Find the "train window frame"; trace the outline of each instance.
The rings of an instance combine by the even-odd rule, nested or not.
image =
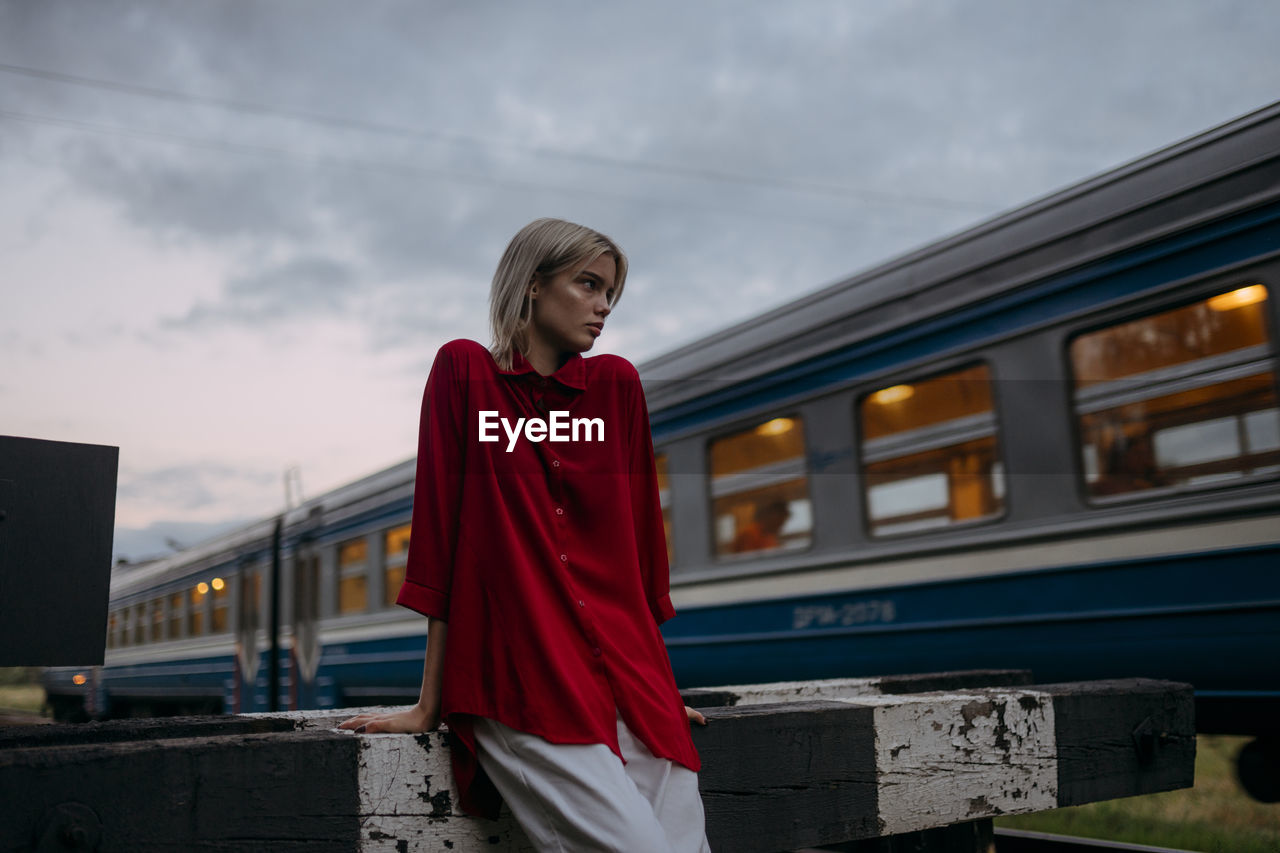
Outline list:
[[[869,381],[860,381],[852,394],[853,447],[856,475],[856,488],[861,490],[861,529],[868,543],[892,542],[942,536],[952,533],[1001,524],[1009,518],[1012,495],[1005,443],[1001,438],[1005,431],[1002,416],[1002,392],[1000,388],[998,362],[985,353],[968,352],[937,361],[914,365],[877,376]],[[917,384],[975,367],[983,367],[987,369],[995,443],[993,465],[1000,466],[1002,491],[1000,511],[992,514],[955,521],[939,526],[879,533],[874,532],[869,496],[865,481],[866,458],[864,452],[866,440],[862,417],[862,406],[873,395],[884,389],[904,384]]]
[[[1077,496],[1088,511],[1172,500],[1189,495],[1228,494],[1239,489],[1280,479],[1280,471],[1245,474],[1228,479],[1162,486],[1107,495],[1094,495],[1089,488],[1083,450],[1084,438],[1076,397],[1077,372],[1071,355],[1071,345],[1081,337],[1206,301],[1214,297],[1256,284],[1265,288],[1269,309],[1262,312],[1267,338],[1268,371],[1280,401],[1280,358],[1276,355],[1280,342],[1277,338],[1276,299],[1280,293],[1274,266],[1267,264],[1218,274],[1189,283],[1174,285],[1156,295],[1141,294],[1118,305],[1107,306],[1077,324],[1062,329],[1060,337],[1060,356],[1065,380],[1062,391],[1070,418],[1071,447],[1067,449]]]
[[[792,555],[808,553],[814,549],[817,536],[811,481],[812,473],[808,449],[810,445],[808,420],[803,404],[794,404],[783,410],[756,412],[723,425],[713,433],[706,436],[702,443],[702,456],[705,466],[703,501],[708,513],[708,523],[705,533],[711,564],[729,565],[758,560],[774,559],[781,555]],[[783,546],[736,553],[719,554],[717,547],[714,482],[715,477],[711,460],[712,447],[716,442],[748,432],[766,423],[779,418],[788,418],[800,422],[803,451],[800,457],[802,473],[810,506],[810,526],[807,544],[800,546]]]

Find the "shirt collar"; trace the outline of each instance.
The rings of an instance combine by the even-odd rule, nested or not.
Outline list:
[[[561,367],[548,377],[556,380],[563,385],[581,391],[586,391],[586,375],[585,360],[580,353],[574,353]],[[501,374],[516,376],[531,373],[535,374],[534,379],[540,377],[536,370],[523,356],[518,349],[513,347],[512,354],[512,370],[506,370],[498,369]]]

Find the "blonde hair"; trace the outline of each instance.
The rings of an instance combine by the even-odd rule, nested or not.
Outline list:
[[[498,265],[492,281],[489,304],[490,323],[493,341],[490,350],[499,366],[505,370],[511,369],[513,348],[519,347],[522,355],[528,355],[526,332],[532,317],[532,302],[529,296],[529,285],[536,280],[551,278],[571,268],[582,269],[607,252],[614,257],[616,265],[614,293],[609,306],[615,305],[621,296],[627,273],[627,259],[621,249],[607,236],[584,226],[558,219],[542,218],[525,225],[510,241]]]

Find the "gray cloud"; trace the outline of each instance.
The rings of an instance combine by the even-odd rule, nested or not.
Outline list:
[[[370,349],[410,349],[483,318],[489,276],[508,237],[531,218],[553,214],[595,225],[618,239],[632,256],[634,283],[611,324],[638,360],[796,296],[973,222],[1265,104],[1280,76],[1280,14],[1270,2],[1183,2],[775,3],[509,4],[374,2],[355,7],[335,2],[157,4],[117,2],[9,4],[0,7],[0,47],[9,63],[423,131],[417,135],[382,133],[0,74],[0,88],[10,109],[195,139],[205,145],[6,122],[35,151],[49,138],[73,185],[115,205],[127,220],[164,242],[219,248],[241,269],[216,302],[202,303],[163,326],[170,333],[224,322],[257,328],[278,318],[340,314],[364,326]],[[759,185],[757,179],[823,185],[825,193]]]
[[[218,463],[197,463],[129,473],[121,472],[117,492],[117,501],[141,500],[169,506],[175,511],[197,510],[218,504],[226,500],[225,489],[229,486],[250,486],[256,489],[276,482],[279,475],[258,470],[241,469]]]
[[[189,547],[247,523],[254,519],[235,519],[222,522],[211,523],[176,521],[157,521],[143,528],[117,527],[114,532],[113,545],[113,561],[123,558],[131,562],[138,562],[167,555],[175,550],[175,546]]]
[[[283,263],[263,267],[251,273],[231,278],[218,302],[199,302],[184,315],[163,321],[164,328],[189,330],[224,324],[262,326],[302,317],[337,316],[348,306],[356,283],[356,275],[348,265],[326,257],[313,256],[295,258]]]

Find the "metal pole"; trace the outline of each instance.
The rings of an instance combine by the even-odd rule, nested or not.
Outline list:
[[[269,603],[270,608],[269,653],[269,710],[274,712],[279,710],[280,655],[279,633],[280,601],[281,543],[282,538],[283,516],[278,516],[275,523],[272,541],[272,555]]]

